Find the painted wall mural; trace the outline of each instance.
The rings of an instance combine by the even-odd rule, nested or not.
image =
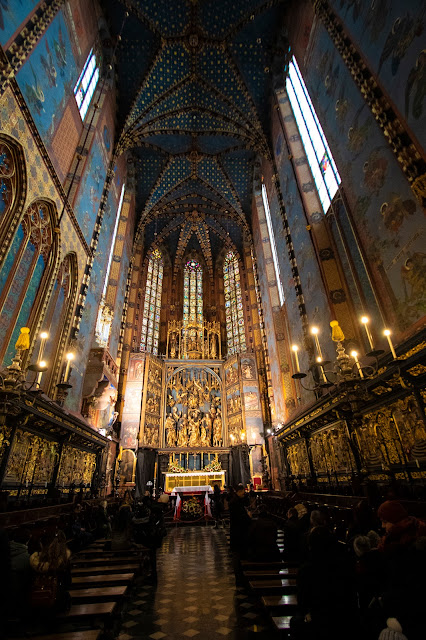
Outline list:
[[[424,238],[425,227],[423,214],[414,199],[408,184],[369,109],[351,78],[350,74],[323,27],[318,25],[311,42],[305,76],[310,93],[336,161],[342,180],[342,185],[350,205],[364,250],[368,258],[377,291],[381,296],[387,320],[397,330],[403,331],[421,319],[426,310],[426,294]],[[335,113],[335,119],[329,117],[329,113]]]
[[[74,211],[85,238],[89,245],[91,239],[98,211],[103,190],[106,173],[107,164],[105,156],[102,151],[100,142],[95,138],[89,157],[88,157],[77,196],[74,205]],[[113,208],[113,204],[109,201],[107,207]]]
[[[0,42],[3,47],[23,23],[27,22],[29,14],[33,11],[39,2],[39,0],[2,0],[0,4]]]
[[[63,12],[60,11],[38,43],[25,63],[16,75],[16,80],[22,92],[38,130],[45,144],[49,146],[58,126],[68,100],[73,94],[73,89],[79,75],[79,63],[74,54],[69,33]]]
[[[370,2],[331,0],[331,4],[339,17],[344,21],[345,27],[356,45],[364,54],[372,71],[376,74],[384,88],[422,145],[426,147],[426,111],[425,107],[426,87],[426,53],[424,47],[424,38],[426,11],[425,3],[421,0],[412,0],[408,3],[403,0],[383,0],[376,2]]]

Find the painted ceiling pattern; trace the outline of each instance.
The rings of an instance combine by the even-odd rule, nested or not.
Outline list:
[[[285,51],[276,52],[286,0],[145,0],[103,0],[112,38],[116,37],[124,20],[116,60],[118,101],[119,147],[127,152],[135,170],[137,212],[145,253],[154,245],[163,245],[170,251],[175,272],[189,250],[196,249],[203,258],[207,271],[212,279],[216,255],[226,247],[242,255],[243,238],[250,235],[250,216],[254,162],[258,155],[269,157],[269,120],[272,68],[280,52],[284,60]]]

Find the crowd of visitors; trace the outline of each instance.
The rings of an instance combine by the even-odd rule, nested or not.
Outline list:
[[[361,637],[365,640],[419,640],[426,637],[426,624],[423,618],[423,608],[426,602],[426,522],[409,515],[402,503],[396,500],[385,501],[376,512],[363,500],[354,508],[352,519],[343,536],[340,524],[329,517],[327,510],[318,508],[311,511],[302,503],[289,506],[285,519],[278,518],[261,505],[253,512],[249,507],[249,496],[242,485],[231,495],[229,504],[230,538],[237,584],[242,580],[240,562],[242,558],[271,563],[281,556],[277,546],[277,520],[284,533],[284,560],[298,567],[297,580],[298,613],[291,619],[291,637],[295,640],[348,640]]]
[[[96,506],[76,503],[65,531],[56,527],[36,533],[28,528],[22,527],[0,532],[0,614],[2,622],[8,621],[16,631],[22,621],[24,629],[26,621],[31,620],[32,626],[39,620],[45,623],[56,613],[66,611],[71,605],[69,590],[71,583],[71,554],[89,544],[96,538],[106,538],[105,548],[115,550],[131,550],[149,552],[151,579],[157,580],[156,553],[166,533],[163,511],[163,501],[155,501],[148,492],[142,500],[134,501],[129,495],[122,504],[103,501]],[[3,636],[0,629],[0,640]]]

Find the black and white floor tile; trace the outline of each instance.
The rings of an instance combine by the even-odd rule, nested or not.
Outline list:
[[[254,637],[258,639],[270,638],[272,631],[269,619],[265,615],[256,599],[252,597],[241,587],[236,587],[231,555],[224,531],[210,527],[195,526],[170,529],[158,554],[158,581],[155,585],[142,581],[125,613],[119,640],[184,640],[194,638],[198,640],[241,640]]]

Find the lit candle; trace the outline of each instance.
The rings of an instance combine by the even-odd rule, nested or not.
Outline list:
[[[374,351],[374,346],[371,333],[368,326],[369,320],[369,318],[365,316],[361,316],[361,323],[364,325],[367,337],[370,347],[371,351]]]
[[[64,382],[65,384],[68,380],[70,370],[71,362],[74,358],[74,354],[71,352],[70,352],[66,354],[66,357],[67,363],[64,378]]]
[[[43,373],[43,371],[39,371],[37,377],[36,381],[38,385],[40,385]],[[42,360],[43,361],[39,361],[38,365],[41,367],[46,367],[47,365],[47,363],[46,362]]]
[[[296,369],[296,373],[298,373],[300,372],[298,356],[298,347],[297,345],[293,345],[292,348],[292,350],[294,354],[295,363]]]
[[[387,338],[389,344],[390,350],[394,359],[397,359],[397,357],[390,335],[391,335],[391,331],[389,329],[385,329],[384,332],[384,334]]]
[[[322,362],[322,358],[321,357],[317,357],[316,361],[318,362],[320,366],[319,366],[323,381],[326,385],[328,382],[327,378],[324,371],[323,367],[321,363]]]
[[[46,342],[49,336],[49,334],[45,331],[40,334],[40,339],[41,339],[40,343],[40,347],[38,357],[38,358],[39,363],[42,359]]]
[[[314,337],[317,353],[318,356],[317,361],[321,361],[323,359],[321,350],[318,337],[319,329],[315,326],[311,328],[311,333]]]
[[[354,358],[359,374],[361,378],[364,378],[364,374],[363,374],[361,366],[358,359],[358,355],[356,351],[352,351],[350,355]]]

